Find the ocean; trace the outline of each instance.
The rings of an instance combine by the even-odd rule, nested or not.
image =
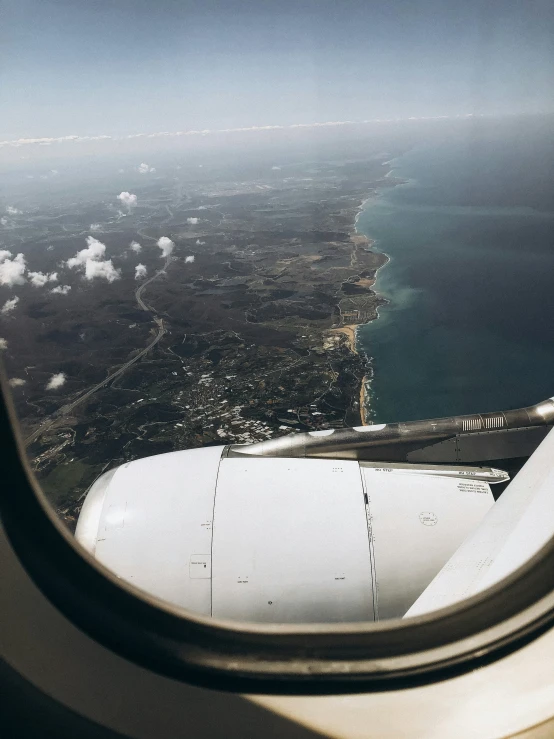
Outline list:
[[[497,138],[489,134],[481,140],[477,135],[428,141],[391,162],[393,178],[400,178],[404,183],[380,189],[376,198],[368,200],[358,217],[357,230],[375,240],[375,248],[387,254],[391,260],[378,272],[375,290],[390,302],[379,309],[379,319],[358,328],[357,348],[371,357],[373,376],[366,385],[370,422],[387,422],[507,409],[529,405],[554,395],[554,201],[552,139],[542,140],[535,130],[532,141],[518,125],[517,131],[502,131]]]

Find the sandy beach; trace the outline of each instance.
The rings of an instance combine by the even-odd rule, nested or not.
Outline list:
[[[371,425],[367,423],[366,412],[366,377],[365,375],[362,379],[360,390],[360,398],[359,402],[360,412],[361,421],[362,425]]]
[[[346,337],[350,350],[357,353],[356,342],[356,335],[359,324],[348,324],[337,328],[331,329],[329,333],[334,334],[341,334]],[[360,415],[362,425],[368,425],[366,418],[366,377],[362,377],[359,399]]]
[[[334,334],[342,334],[346,336],[349,347],[352,352],[357,353],[356,344],[356,334],[357,324],[347,324],[330,330],[329,333]]]

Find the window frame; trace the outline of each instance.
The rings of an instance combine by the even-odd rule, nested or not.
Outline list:
[[[0,436],[3,453],[2,518],[10,543],[23,566],[41,591],[66,617],[95,640],[125,658],[165,676],[206,687],[248,693],[314,694],[387,690],[441,680],[472,670],[514,651],[554,626],[554,536],[533,558],[500,583],[456,605],[410,619],[350,624],[277,625],[238,623],[205,618],[153,598],[115,576],[80,547],[48,503],[28,464],[6,378],[2,375],[2,398],[0,402]]]

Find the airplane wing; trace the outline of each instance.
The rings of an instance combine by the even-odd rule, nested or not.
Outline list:
[[[446,606],[475,594],[498,582],[522,565],[542,547],[554,534],[554,430],[552,430],[474,530],[452,556],[407,612],[406,616],[414,616]]]

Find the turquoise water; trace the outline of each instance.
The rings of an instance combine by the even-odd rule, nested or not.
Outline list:
[[[552,186],[544,181],[535,183],[540,210],[530,207],[529,173],[533,163],[525,151],[525,162],[510,141],[494,147],[468,150],[467,145],[445,142],[414,149],[393,162],[393,175],[408,181],[393,188],[383,188],[376,199],[368,201],[358,220],[358,230],[377,241],[376,248],[390,256],[390,262],[378,272],[376,290],[390,302],[379,309],[379,319],[358,329],[358,347],[372,357],[373,377],[367,388],[372,418],[375,422],[435,417],[458,413],[482,412],[525,406],[554,395],[554,213],[545,209],[545,187]],[[525,186],[518,195],[517,179],[520,172],[526,172]]]

